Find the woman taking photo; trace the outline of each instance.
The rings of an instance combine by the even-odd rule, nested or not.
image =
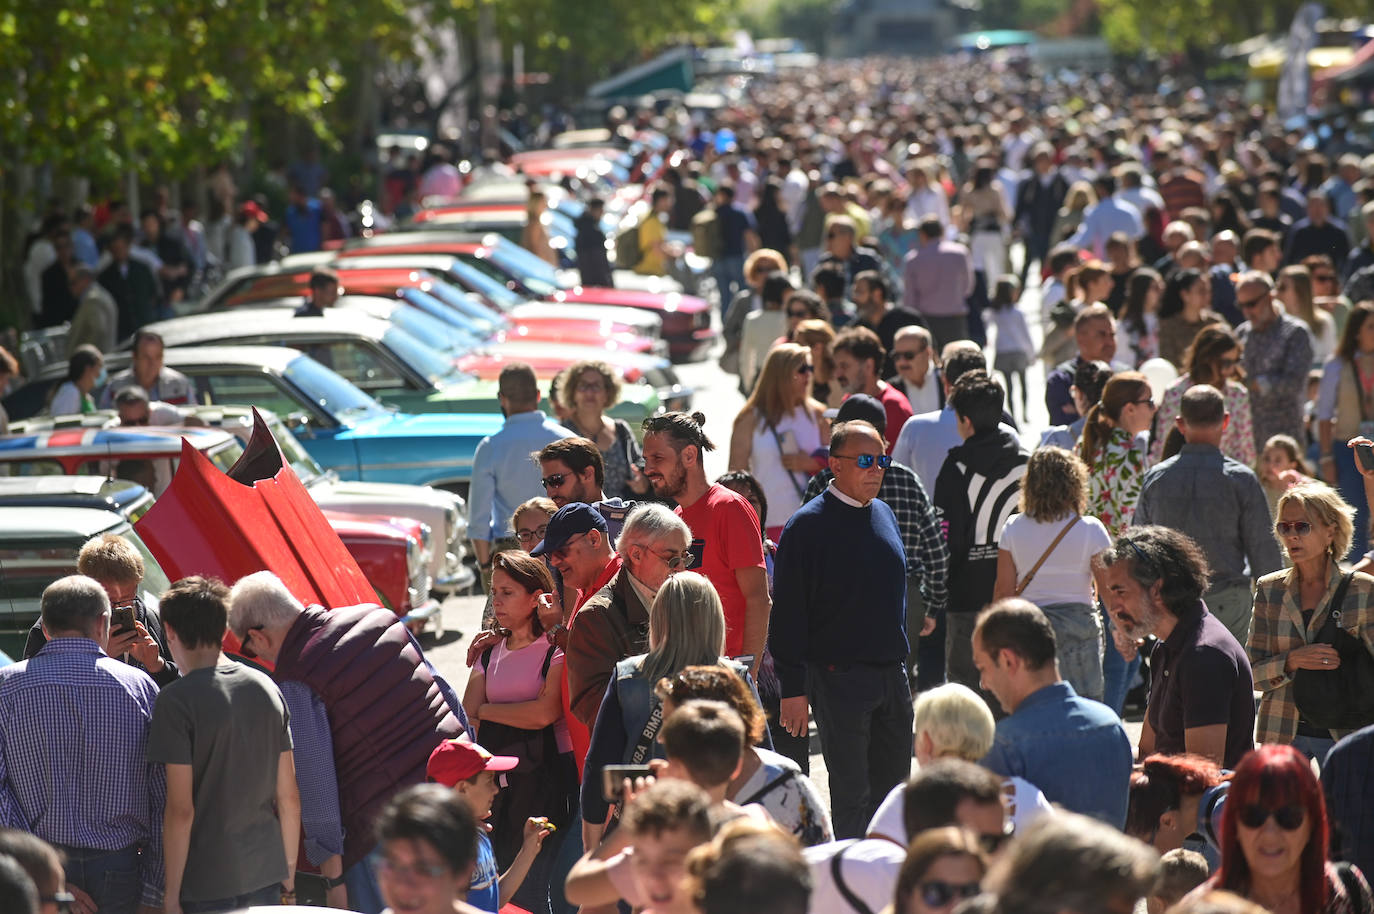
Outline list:
[[[999,538],[999,556],[994,601],[1017,595],[1041,607],[1054,630],[1059,671],[1079,695],[1101,702],[1103,696],[1102,627],[1093,596],[1092,558],[1111,546],[1111,537],[1099,519],[1083,515],[1088,501],[1088,471],[1077,455],[1058,447],[1039,448],[1031,454],[1021,486],[1019,512],[1006,520]]]
[[[983,878],[987,873],[988,862],[976,836],[961,828],[947,827],[924,831],[911,843],[907,856],[898,873],[892,914],[948,914],[963,901],[979,894]]]
[[[609,764],[644,764],[658,755],[656,737],[663,715],[653,713],[659,705],[652,688],[661,678],[673,676],[688,667],[723,664],[744,676],[748,669],[724,658],[725,623],[721,601],[710,581],[698,573],[682,571],[670,576],[657,592],[649,611],[649,652],[619,661],[598,712],[583,773],[581,790],[584,846],[595,847],[603,831],[611,808],[602,795],[602,768]]]
[[[1276,914],[1364,914],[1374,908],[1374,900],[1364,876],[1348,865],[1328,862],[1329,827],[1321,786],[1306,758],[1290,746],[1265,745],[1247,754],[1235,769],[1222,818],[1221,868],[1188,898],[1218,889],[1233,892]]]
[[[825,406],[811,397],[813,367],[809,349],[798,344],[784,343],[769,351],[754,389],[735,420],[730,447],[729,470],[749,470],[761,484],[773,512],[773,524],[767,528],[768,537],[777,541],[786,522],[801,505],[808,480],[822,465],[814,455],[822,446]]]
[[[1124,302],[1117,324],[1117,358],[1137,369],[1148,359],[1159,357],[1159,328],[1158,309],[1165,285],[1158,272],[1146,267],[1135,269],[1126,282]]]
[[[1312,357],[1314,366],[1323,366],[1336,350],[1335,322],[1331,315],[1315,305],[1312,274],[1305,265],[1289,265],[1280,271],[1275,288],[1275,296],[1284,307],[1288,314],[1306,324],[1312,335]]]
[[[638,471],[641,454],[640,447],[627,422],[606,416],[605,412],[620,399],[621,381],[608,364],[598,361],[581,361],[568,368],[566,383],[559,392],[570,415],[562,422],[570,431],[595,443],[602,456],[605,474],[603,491],[607,498],[621,497],[632,500],[637,496],[641,497],[649,491],[649,483]]]
[[[1275,532],[1293,567],[1266,575],[1256,583],[1252,629],[1247,643],[1255,686],[1262,694],[1257,715],[1257,743],[1291,744],[1319,762],[1340,734],[1305,721],[1294,699],[1293,674],[1298,670],[1328,670],[1339,664],[1339,655],[1332,645],[1315,641],[1332,608],[1332,600],[1343,576],[1339,561],[1350,549],[1354,511],[1333,489],[1319,482],[1296,485],[1279,497]],[[1368,648],[1374,632],[1374,577],[1353,571],[1339,608],[1341,629],[1358,633]]]
[[[483,747],[493,754],[519,757],[522,763],[506,775],[506,786],[496,798],[490,819],[493,849],[499,868],[504,871],[515,859],[525,839],[525,824],[530,817],[546,817],[559,830],[567,827],[576,804],[577,772],[563,715],[563,652],[546,640],[539,609],[551,599],[555,584],[544,562],[521,551],[505,551],[493,556],[492,603],[496,622],[505,637],[482,652],[470,674],[462,703]],[[520,892],[516,894],[517,903],[531,910],[546,896],[548,876],[561,836],[547,838]]]
[[[1159,307],[1159,356],[1184,371],[1184,354],[1202,329],[1210,324],[1223,324],[1223,319],[1209,308],[1211,295],[1208,278],[1197,269],[1180,269],[1173,274],[1166,283]]]
[[[71,355],[66,379],[57,387],[49,404],[48,415],[55,416],[92,413],[96,407],[91,393],[93,389],[103,385],[106,376],[102,354],[91,344],[81,344]]]
[[[1369,512],[1363,478],[1357,465],[1355,451],[1345,443],[1359,435],[1374,438],[1374,346],[1374,304],[1362,302],[1350,312],[1336,352],[1324,367],[1316,405],[1320,453],[1319,468],[1323,479],[1338,488],[1342,498],[1356,509],[1354,547],[1357,554],[1363,554],[1368,547]]]
[[[1165,442],[1175,427],[1184,393],[1195,384],[1207,384],[1221,390],[1229,417],[1220,448],[1223,454],[1249,467],[1254,465],[1257,458],[1248,390],[1237,379],[1241,356],[1241,349],[1233,331],[1223,323],[1203,327],[1183,356],[1183,374],[1165,390],[1156,418],[1151,449],[1151,462],[1155,463],[1162,459]]]

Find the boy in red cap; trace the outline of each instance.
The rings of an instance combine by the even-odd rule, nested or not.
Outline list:
[[[458,738],[443,741],[433,750],[427,764],[427,780],[450,787],[458,799],[468,807],[480,824],[491,815],[493,802],[500,790],[496,773],[514,769],[521,760],[513,756],[494,756],[477,744]],[[507,903],[522,884],[546,837],[554,830],[545,817],[527,819],[521,849],[505,874],[498,873],[490,839],[485,828],[479,825],[477,859],[466,901],[474,907],[494,913]]]

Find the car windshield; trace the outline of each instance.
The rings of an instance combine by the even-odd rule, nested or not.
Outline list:
[[[516,276],[523,284],[538,295],[547,296],[563,289],[554,267],[531,252],[511,242],[503,240],[490,248],[489,259],[504,271]]]
[[[325,470],[304,448],[293,434],[289,433],[278,418],[274,417],[268,424],[284,458],[304,484],[309,485],[314,479],[325,476]]]
[[[221,470],[227,473],[243,454],[243,449],[236,438],[220,447],[213,450],[207,455],[213,464]]]
[[[451,323],[450,316],[481,339],[488,339],[507,324],[507,320],[477,299],[471,294],[448,283],[433,283],[427,290],[411,289],[401,292],[404,298],[425,312]]]
[[[402,305],[394,308],[388,318],[393,325],[420,339],[425,340],[436,349],[451,358],[455,358],[483,345],[483,341],[474,334],[462,327],[436,316],[431,310]],[[434,308],[449,310],[445,305],[432,299]],[[413,290],[420,296],[430,297],[424,292]]]
[[[429,345],[399,327],[392,325],[382,334],[382,343],[396,355],[400,360],[425,377],[431,385],[438,386],[472,380],[470,376],[458,370],[451,360]]]
[[[505,285],[504,281],[475,266],[473,262],[464,259],[455,261],[449,271],[456,276],[463,285],[492,302],[504,312],[524,302],[523,297]]]
[[[384,406],[346,379],[308,356],[301,356],[292,360],[283,373],[284,377],[304,394],[314,405],[340,422],[349,423],[389,412]]]

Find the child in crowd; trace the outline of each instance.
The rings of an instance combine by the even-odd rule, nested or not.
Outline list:
[[[500,790],[496,773],[515,769],[520,760],[512,756],[493,756],[480,746],[460,739],[450,739],[439,744],[430,755],[426,768],[428,780],[450,788],[479,824],[491,815],[493,802]],[[539,817],[526,820],[522,848],[505,874],[498,873],[490,838],[481,824],[477,829],[477,853],[467,898],[469,904],[481,910],[495,912],[505,905],[522,884],[544,840],[553,830],[547,819]]]
[[[1300,453],[1298,444],[1291,436],[1279,434],[1268,438],[1261,452],[1258,467],[1260,480],[1264,489],[1272,517],[1277,517],[1276,507],[1279,497],[1289,488],[1309,479],[1311,474]]]
[[[1208,863],[1200,853],[1182,848],[1177,848],[1164,853],[1160,859],[1159,875],[1153,892],[1147,899],[1148,914],[1161,914],[1178,903],[1190,892],[1209,878]]]
[[[991,320],[996,329],[995,344],[994,370],[1003,374],[1007,385],[1008,408],[1013,409],[1016,398],[1013,391],[1019,390],[1020,412],[1017,418],[1023,422],[1028,421],[1027,402],[1026,370],[1036,351],[1025,316],[1016,306],[1020,293],[1019,281],[1014,275],[1006,274],[997,279],[991,302]]]

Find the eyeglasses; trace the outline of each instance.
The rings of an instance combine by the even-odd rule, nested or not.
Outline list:
[[[910,351],[898,350],[894,350],[892,354],[894,360],[899,361],[912,360],[916,358],[926,350],[914,350]]]
[[[1010,821],[1004,824],[1002,833],[983,833],[978,835],[979,844],[988,855],[995,855],[1001,847],[1011,839],[1014,826]]]
[[[860,469],[869,469],[873,467],[875,463],[882,469],[886,469],[890,467],[892,459],[889,455],[881,455],[863,454],[855,456],[832,454],[830,456],[837,459],[851,459],[855,461],[856,466]]]
[[[582,533],[576,534],[568,538],[561,547],[555,550],[550,554],[552,558],[562,559],[566,559],[570,551],[570,547],[574,540],[580,537],[584,537],[591,531],[585,531]]]
[[[52,895],[38,898],[41,904],[54,904],[59,912],[59,914],[70,914],[72,907],[76,900],[74,894],[67,892],[57,892]]]
[[[981,890],[978,883],[949,883],[941,881],[930,881],[919,884],[918,889],[922,900],[928,907],[943,907],[956,900],[971,898],[979,894]]]
[[[1306,536],[1311,532],[1313,528],[1311,523],[1306,521],[1294,521],[1292,522],[1280,521],[1275,523],[1275,530],[1278,535],[1283,536],[1295,535],[1300,536]]]
[[[560,488],[568,477],[567,474],[553,474],[541,479],[542,486],[546,489],[553,489]]]
[[[641,543],[629,544],[636,545],[659,558],[672,571],[685,570],[693,567],[696,561],[696,556],[689,551],[685,552],[677,552],[669,550],[661,552]]]
[[[245,657],[256,660],[258,655],[251,648],[249,643],[251,634],[256,631],[261,632],[265,627],[261,625],[248,628],[241,639],[240,654]]]
[[[797,374],[807,375],[812,374],[815,370],[813,365],[809,364],[804,364],[797,369]]]
[[[1152,410],[1156,408],[1156,405],[1152,397],[1149,397],[1144,399],[1132,401],[1132,404],[1137,405],[1146,405]]]
[[[1306,809],[1301,804],[1291,804],[1276,808],[1271,808],[1258,803],[1246,805],[1240,809],[1238,817],[1240,824],[1249,829],[1258,829],[1263,827],[1272,815],[1280,828],[1286,831],[1294,831],[1301,827],[1306,818]]]
[[[809,312],[802,310],[788,310],[787,317],[801,320],[809,317]]]
[[[603,392],[605,388],[604,384],[599,381],[592,381],[588,382],[581,382],[575,388],[577,392]]]
[[[378,874],[384,874],[393,878],[404,879],[438,879],[450,871],[447,866],[437,863],[419,863],[408,865],[402,865],[385,857],[377,861],[376,868]]]
[[[521,529],[516,532],[517,538],[521,544],[536,543],[542,540],[547,530],[547,523],[532,530],[528,529]]]

